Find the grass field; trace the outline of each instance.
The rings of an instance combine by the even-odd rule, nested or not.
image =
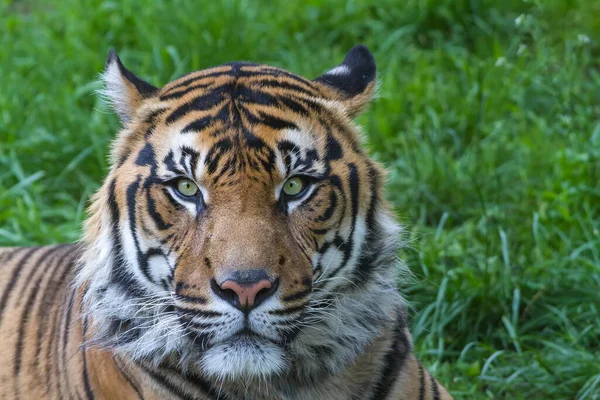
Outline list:
[[[312,78],[338,63],[353,44],[365,43],[374,51],[380,71],[380,96],[358,121],[365,129],[371,153],[389,168],[388,196],[410,233],[411,249],[404,255],[416,277],[405,293],[413,305],[412,324],[418,355],[458,399],[600,399],[600,0],[380,0],[376,2],[314,0],[275,7],[268,1],[227,1],[193,2],[157,0],[151,2],[72,0],[41,2],[0,0],[0,245],[26,245],[73,241],[78,238],[88,198],[99,185],[107,169],[107,147],[119,125],[115,116],[108,113],[94,93],[109,47],[115,47],[128,67],[158,86],[188,71],[238,59],[274,64]]]

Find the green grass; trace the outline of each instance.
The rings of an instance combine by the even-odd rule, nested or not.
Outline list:
[[[78,238],[87,200],[100,183],[107,168],[107,148],[118,126],[116,118],[105,111],[94,92],[109,47],[115,47],[128,67],[156,84],[162,84],[186,72],[241,58],[278,65],[311,78],[337,64],[352,45],[363,42],[374,51],[380,70],[380,96],[359,122],[366,130],[371,153],[389,168],[388,195],[410,233],[411,249],[405,256],[416,278],[406,294],[414,307],[412,323],[418,355],[458,399],[600,399],[600,61],[600,0],[380,0],[372,3],[313,0],[274,8],[268,1],[118,1],[63,0],[56,2],[1,1],[0,12],[0,245],[23,245],[72,241]]]

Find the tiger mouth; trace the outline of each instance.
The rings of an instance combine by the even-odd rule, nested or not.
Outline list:
[[[231,345],[237,347],[241,346],[248,347],[258,347],[265,344],[272,344],[282,348],[285,346],[284,341],[275,340],[259,333],[246,326],[226,337],[217,341],[211,341],[211,338],[209,334],[203,334],[195,330],[187,329],[190,334],[190,339],[193,346],[200,349],[200,351],[204,352],[218,345]]]
[[[280,346],[283,345],[265,336],[255,332],[247,328],[245,328],[232,335],[230,338],[229,338],[224,341],[229,343],[238,344],[255,345],[261,342],[266,342]]]

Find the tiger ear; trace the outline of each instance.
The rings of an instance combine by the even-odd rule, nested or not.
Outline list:
[[[125,68],[114,49],[109,51],[104,72],[102,76],[104,87],[100,92],[103,97],[108,101],[123,123],[132,119],[135,112],[145,98],[151,97],[159,90],[154,86],[141,79]]]
[[[326,90],[328,99],[333,100],[340,104],[349,117],[354,117],[362,111],[372,98],[376,91],[376,64],[373,56],[366,46],[362,45],[357,45],[350,50],[346,55],[342,63],[314,80],[314,82],[320,83]]]

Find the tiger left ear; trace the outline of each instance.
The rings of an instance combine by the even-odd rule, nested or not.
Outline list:
[[[104,72],[101,76],[105,86],[100,92],[102,96],[106,98],[123,123],[125,123],[132,119],[137,109],[141,104],[143,100],[154,95],[159,89],[141,79],[125,68],[114,49],[109,51]]]
[[[333,100],[341,105],[344,110],[350,117],[354,117],[360,113],[374,96],[376,89],[376,64],[373,56],[366,46],[362,45],[357,45],[350,50],[345,57],[342,63],[314,80],[314,82],[320,83],[325,89],[329,99]]]

